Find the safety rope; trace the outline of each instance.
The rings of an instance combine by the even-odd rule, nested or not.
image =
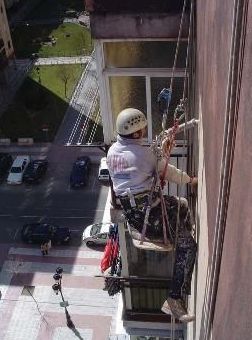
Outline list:
[[[187,3],[187,0],[184,0],[181,17],[179,28],[178,36],[176,46],[173,64],[172,71],[169,88],[168,89],[164,88],[160,93],[158,97],[158,102],[160,103],[163,98],[166,102],[166,108],[163,113],[162,126],[162,131],[164,132],[166,127],[166,123],[168,114],[169,107],[170,105],[173,87],[174,76],[176,67],[177,66],[177,62],[179,50],[181,38],[183,25],[184,23],[185,11]]]
[[[186,145],[186,134],[188,118],[187,109],[187,101],[185,98],[187,79],[187,74],[189,58],[189,53],[191,38],[191,27],[192,23],[193,7],[193,1],[191,1],[190,12],[189,24],[189,28],[187,42],[186,62],[184,75],[184,79],[183,94],[182,99],[184,107],[184,114],[185,122],[183,132],[183,148],[185,151]],[[175,259],[175,251],[177,247],[178,239],[178,231],[180,220],[180,216],[181,196],[181,192],[179,191],[178,209],[177,213],[176,224],[176,230],[175,237],[174,250],[172,256],[172,266],[174,269]],[[182,165],[184,165],[184,157],[182,160]],[[181,178],[180,183],[182,180],[182,171],[181,174]]]
[[[154,178],[150,193],[148,198],[148,202],[145,208],[145,216],[141,236],[140,244],[142,244],[145,238],[146,231],[150,212],[152,203],[153,194],[155,190],[159,193],[159,196],[161,201],[161,205],[163,224],[163,232],[164,244],[168,244],[167,230],[169,230],[170,237],[173,242],[174,240],[173,234],[169,223],[167,211],[162,191],[164,187],[165,182],[164,178],[166,173],[171,152],[175,138],[178,128],[180,119],[178,117],[180,112],[184,113],[183,103],[182,101],[175,110],[174,117],[174,124],[171,133],[170,138],[170,142],[166,157],[166,161],[164,169],[159,179],[158,174],[157,164],[158,162],[158,157],[156,157],[156,169]],[[166,122],[168,114],[169,106],[171,101],[171,97],[173,85],[174,76],[177,63],[181,37],[185,14],[187,0],[184,0],[180,23],[173,65],[172,72],[169,89],[163,89],[160,93],[158,97],[158,101],[160,104],[162,99],[166,101],[166,107],[163,112],[162,127],[162,131],[156,140],[156,145],[159,144],[161,145],[164,137],[167,138],[165,134]],[[188,61],[188,47],[187,45],[186,67],[187,69]],[[186,87],[184,78],[184,90]],[[187,75],[186,70],[185,72],[185,78]],[[183,92],[183,100],[184,102],[184,91]],[[175,231],[175,239],[177,234]]]
[[[188,32],[187,43],[186,62],[184,76],[183,91],[183,95],[180,103],[175,110],[174,117],[174,122],[171,133],[169,139],[169,147],[167,153],[165,166],[161,175],[161,187],[163,188],[165,184],[165,177],[167,170],[168,164],[175,139],[176,134],[178,130],[179,125],[179,121],[183,118],[185,118],[184,130],[183,137],[184,135],[183,142],[183,150],[186,146],[185,144],[186,139],[187,119],[188,119],[187,114],[187,101],[185,97],[187,80],[187,74],[189,58],[189,54],[191,35],[191,28],[193,8],[192,7],[192,1],[191,3],[189,25],[189,30]],[[178,235],[178,231],[181,200],[181,192],[179,192],[177,215],[176,221],[175,240],[174,245],[173,258],[172,262],[174,268],[174,255],[177,245]],[[173,70],[173,74],[171,80],[170,86],[170,90],[172,90],[173,79],[174,77],[174,72],[178,54],[179,42],[181,34],[182,28],[182,23],[186,4],[186,0],[184,3],[183,10],[181,18],[179,35],[174,61]],[[182,182],[183,171],[181,174],[181,178],[180,182]],[[168,213],[164,210],[162,210],[162,213]]]
[[[161,99],[162,98],[166,99],[167,103],[167,106],[165,111],[164,109],[162,124],[162,135],[164,134],[165,130],[165,125],[167,118],[169,107],[171,100],[175,70],[176,68],[179,50],[182,31],[184,21],[185,11],[187,3],[187,0],[184,0],[183,6],[180,23],[178,36],[177,40],[175,53],[172,71],[172,75],[171,76],[169,89],[163,89],[160,94],[158,99],[159,103]],[[161,176],[161,185],[163,190],[164,184],[164,179],[167,169],[171,151],[172,149],[178,127],[178,122],[179,122],[176,116],[174,115],[174,122],[171,134],[170,144],[169,147],[165,167]],[[183,101],[184,99],[186,85],[185,87],[185,80],[187,75],[188,57],[189,38],[188,37],[187,51],[185,71],[184,77],[183,96]],[[189,34],[190,32],[190,23],[189,25]],[[190,17],[191,19],[191,15],[190,13]],[[176,115],[176,112],[176,108],[175,113]],[[163,92],[163,97],[162,95]]]
[[[177,62],[178,55],[180,43],[182,31],[184,20],[185,11],[187,3],[187,0],[184,0],[183,6],[180,23],[179,32],[177,40],[175,55],[174,60],[172,71],[172,76],[170,81],[170,85],[169,88],[171,92],[172,92],[174,76],[175,71]]]

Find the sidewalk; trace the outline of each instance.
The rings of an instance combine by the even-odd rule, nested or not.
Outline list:
[[[51,249],[49,255],[45,257],[41,256],[40,251],[37,247],[22,246],[10,247],[8,258],[4,262],[0,277],[2,297],[0,303],[0,314],[1,318],[0,331],[0,338],[7,340],[36,340],[41,339],[55,340],[65,338],[69,340],[76,339],[76,335],[86,340],[107,340],[110,332],[115,335],[114,329],[117,306],[117,297],[110,298],[103,288],[103,278],[93,277],[100,273],[99,264],[102,253],[86,248],[71,247],[66,249],[57,247]],[[54,281],[52,276],[59,265],[64,269],[62,283],[65,300],[69,303],[68,311],[76,328],[72,330],[67,327],[64,308],[60,306],[61,299],[60,295],[55,295],[51,287]],[[29,287],[32,294],[24,293],[24,286]]]
[[[11,143],[10,145],[0,145],[0,152],[5,152],[13,154],[30,154],[28,155],[35,154],[39,154],[43,155],[44,154],[46,155],[50,149],[51,147],[51,143],[36,143],[32,145],[28,146],[22,146],[15,143]]]
[[[67,64],[83,64],[88,63],[91,59],[91,57],[89,56],[77,56],[75,57],[53,57],[43,58],[39,58],[35,61],[35,65],[37,66],[40,65],[48,65]]]

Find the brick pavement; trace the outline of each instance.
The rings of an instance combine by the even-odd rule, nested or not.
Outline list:
[[[67,339],[104,340],[116,333],[116,317],[118,297],[109,297],[107,292],[103,291],[103,279],[93,276],[100,273],[99,264],[102,252],[91,250],[85,247],[60,247],[52,248],[48,256],[43,257],[38,247],[19,245],[13,246],[9,244],[9,251],[2,254],[2,270],[0,274],[0,289],[2,293],[0,304],[0,339],[7,340],[45,340]],[[53,275],[57,266],[61,266],[64,270],[62,282],[64,298],[69,302],[67,309],[76,328],[70,330],[66,324],[65,309],[60,306],[61,299],[60,295],[55,295],[51,287],[54,282]],[[22,293],[24,286],[35,286],[32,295]]]

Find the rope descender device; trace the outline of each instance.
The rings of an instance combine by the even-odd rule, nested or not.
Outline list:
[[[178,104],[174,112],[174,123],[177,119],[179,123],[183,118],[185,118],[185,113],[186,109],[187,99],[185,98],[181,99],[180,100],[180,104]]]

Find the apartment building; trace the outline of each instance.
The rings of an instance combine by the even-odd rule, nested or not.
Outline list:
[[[21,0],[4,0],[6,9],[8,9],[12,7],[12,6],[16,4]]]
[[[250,340],[252,332],[250,317],[252,310],[251,302],[252,256],[251,228],[252,212],[250,205],[252,196],[251,179],[252,154],[251,132],[252,120],[250,110],[252,105],[251,86],[252,46],[252,3],[248,0],[235,0],[231,3],[227,0],[197,0],[187,1],[178,60],[174,72],[172,70],[182,11],[185,1],[165,0],[126,1],[120,2],[113,0],[86,0],[86,8],[90,13],[91,29],[95,44],[105,143],[109,146],[115,139],[115,119],[120,110],[131,105],[145,111],[148,122],[148,137],[145,144],[150,144],[161,127],[156,98],[162,87],[169,87],[170,79],[174,75],[173,101],[170,106],[173,111],[181,97],[185,77],[188,83],[189,117],[200,118],[198,133],[188,133],[186,148],[173,154],[173,162],[181,167],[181,156],[186,157],[186,171],[197,173],[199,180],[197,198],[189,198],[195,221],[195,235],[198,245],[198,257],[195,269],[191,296],[188,302],[190,309],[196,314],[196,321],[186,325],[177,322],[173,323],[170,317],[160,312],[160,305],[169,288],[172,272],[170,254],[139,250],[134,247],[122,220],[120,222],[120,242],[123,266],[123,321],[133,339],[147,339],[234,340],[239,339]],[[190,31],[190,60],[185,75],[187,39]],[[171,193],[176,193],[176,187],[166,189]],[[184,195],[188,194],[185,187]]]
[[[4,0],[0,0],[0,73],[2,73],[2,78],[3,76],[3,72],[4,68],[8,65],[8,60],[14,56],[14,51],[11,36],[7,17],[6,12]]]

